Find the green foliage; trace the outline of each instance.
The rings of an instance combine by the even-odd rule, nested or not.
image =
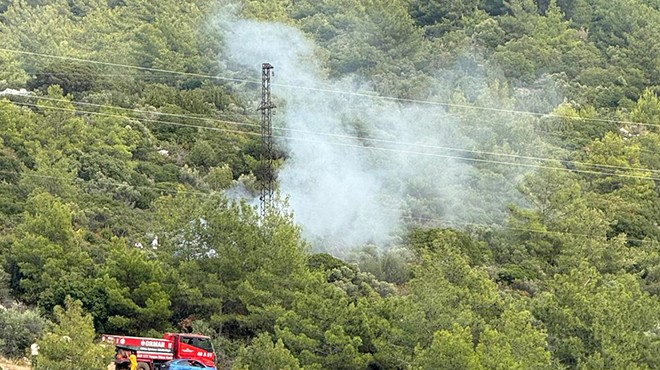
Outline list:
[[[26,85],[30,90],[36,90],[40,89],[45,91],[49,87],[53,85],[57,85],[61,87],[64,95],[82,93],[93,89],[95,85],[95,81],[97,77],[98,71],[94,66],[86,63],[55,62],[38,69],[33,73],[37,76]]]
[[[218,167],[212,167],[207,174],[204,179],[211,189],[218,191],[226,189],[230,187],[232,183],[232,172],[230,167],[226,164]]]
[[[13,243],[10,254],[7,258],[13,274],[12,279],[14,289],[22,299],[31,304],[36,304],[50,311],[54,306],[62,303],[66,295],[85,296],[84,282],[91,272],[93,263],[88,253],[84,250],[82,241],[73,228],[72,219],[72,211],[70,207],[48,193],[36,193],[29,197],[22,224],[18,226],[19,238]]]
[[[206,141],[197,141],[191,149],[190,154],[190,160],[193,165],[202,167],[212,167],[217,164],[215,161],[216,154],[212,146]]]
[[[592,9],[588,1],[580,0],[573,1],[565,0],[557,0],[557,4],[566,18],[570,20],[573,26],[578,27],[587,27],[590,23],[592,19]]]
[[[371,246],[359,250],[350,258],[355,260],[361,270],[371,274],[378,280],[392,283],[401,284],[408,281],[413,276],[410,267],[414,260],[414,256],[409,249],[403,248],[395,248],[385,251],[379,252],[376,248]]]
[[[441,250],[447,246],[458,247],[462,253],[468,257],[471,265],[482,265],[490,259],[490,252],[484,243],[472,239],[469,235],[456,230],[446,229],[447,230],[431,229],[413,229],[409,235],[409,245],[420,252],[428,251],[435,252]]]
[[[283,342],[280,340],[273,344],[272,338],[267,334],[261,334],[254,339],[250,346],[241,349],[239,354],[231,369],[241,370],[256,369],[274,369],[291,370],[302,369],[299,364],[299,361],[284,347]]]
[[[38,369],[104,369],[113,357],[114,349],[110,346],[96,343],[96,336],[91,315],[85,313],[82,308],[82,303],[67,297],[64,307],[56,306],[54,310],[55,316],[54,324],[43,338],[37,342],[40,347]]]
[[[570,104],[563,104],[555,108],[553,114],[557,117],[548,117],[543,119],[540,123],[538,130],[543,136],[547,135],[547,139],[554,144],[570,150],[576,150],[582,148],[593,140],[604,136],[606,133],[615,129],[614,124],[608,124],[596,121],[597,115],[596,110],[590,106],[574,106]]]
[[[293,353],[298,357],[305,368],[363,368],[374,359],[371,354],[363,352],[374,339],[372,330],[367,330],[368,326],[363,305],[368,305],[368,301],[362,300],[357,304],[352,304],[343,293],[332,287],[324,287],[316,280],[315,285],[324,290],[313,294],[311,290],[295,294],[296,299],[293,308],[277,318],[276,334]]]
[[[25,354],[30,345],[43,335],[46,322],[36,311],[19,306],[10,306],[7,307],[3,306],[0,310],[0,353],[3,357],[12,358],[22,358]]]
[[[282,368],[505,369],[653,369],[659,366],[660,268],[660,201],[658,196],[660,87],[660,2],[633,0],[476,0],[242,1],[235,9],[208,0],[180,1],[111,0],[57,1],[0,1],[0,32],[4,48],[54,55],[54,58],[0,51],[0,90],[25,87],[38,95],[0,100],[0,262],[0,302],[9,309],[0,311],[0,353],[19,358],[33,340],[41,337],[42,369],[102,369],[109,362],[111,349],[93,343],[99,333],[158,335],[165,331],[201,331],[213,336],[224,365],[238,369]],[[393,246],[368,245],[348,254],[346,261],[324,254],[312,254],[290,214],[275,212],[264,219],[246,202],[230,202],[221,193],[238,184],[257,194],[256,179],[272,175],[262,171],[260,139],[226,121],[257,123],[250,112],[258,95],[240,84],[201,76],[235,77],[223,47],[227,34],[215,28],[215,17],[232,18],[233,14],[295,26],[316,43],[315,57],[325,76],[358,83],[383,95],[448,103],[447,111],[457,117],[456,131],[474,141],[464,161],[478,160],[474,175],[455,188],[446,188],[441,179],[457,174],[444,168],[413,175],[402,184],[385,184],[406,189],[407,199],[387,202],[402,208],[407,217],[460,222],[461,215],[476,214],[490,224],[461,228],[412,228]],[[482,201],[505,183],[519,186],[509,210],[486,210]],[[87,60],[192,73],[185,75],[83,62]],[[460,194],[469,199],[453,209],[444,194]],[[366,122],[353,122],[356,132],[366,135]],[[510,172],[513,159],[530,172]],[[45,316],[56,322],[42,338]],[[276,161],[286,164],[286,153],[276,153]],[[34,308],[12,305],[15,299]],[[158,250],[149,246],[158,235]]]
[[[565,365],[575,368],[598,368],[609,369],[634,368],[651,368],[657,359],[657,351],[658,343],[654,334],[657,329],[649,318],[658,318],[658,302],[640,290],[639,284],[632,275],[609,276],[600,274],[592,267],[584,262],[580,267],[565,275],[559,275],[550,281],[553,293],[545,293],[537,303],[536,314],[546,325],[550,338],[549,342],[555,357]]]
[[[0,59],[5,67],[0,73],[0,89],[11,88],[15,86],[23,86],[29,78],[28,74],[22,67],[20,61],[15,58],[13,54],[5,52],[0,52]]]
[[[657,94],[649,89],[645,89],[639,99],[635,107],[631,113],[631,119],[635,122],[642,122],[653,126],[649,126],[650,130],[657,132],[660,124],[660,100]]]
[[[321,3],[303,0],[293,2],[288,11],[291,17],[298,23],[300,28],[311,35],[326,49],[330,56],[326,61],[332,76],[340,76],[352,73],[358,73],[375,77],[374,81],[378,91],[388,92],[397,91],[396,95],[415,96],[419,93],[419,83],[425,78],[416,71],[415,65],[423,65],[421,57],[426,48],[423,42],[422,31],[416,27],[403,2],[395,1],[386,4],[378,1],[368,0],[355,1],[337,0]],[[404,74],[415,76],[406,83],[394,77]],[[408,62],[404,64],[393,62],[405,58]]]
[[[495,57],[502,67],[507,75],[530,82],[544,74],[563,73],[570,79],[574,78],[584,70],[596,65],[600,59],[598,49],[587,41],[582,33],[569,27],[568,23],[561,19],[561,15],[556,8],[552,8],[545,17],[528,17],[526,22],[521,25],[526,28],[525,34],[518,38],[509,41],[505,44],[497,47]]]
[[[163,265],[157,261],[149,260],[147,255],[143,251],[136,249],[129,250],[120,247],[111,251],[100,278],[96,283],[103,291],[106,298],[104,316],[97,315],[97,319],[107,319],[100,324],[109,332],[133,335],[144,334],[151,330],[163,332],[170,329],[170,318],[172,314],[170,307],[171,302],[169,292],[164,288],[165,276]]]
[[[519,307],[512,306],[505,310],[500,317],[492,327],[486,327],[484,331],[480,336],[476,352],[480,362],[485,369],[552,369],[551,354],[547,347],[547,334],[536,327],[538,323],[532,313]]]
[[[425,0],[410,2],[410,13],[416,24],[424,28],[428,36],[438,36],[445,32],[456,29],[461,25],[461,20],[465,17],[475,12],[480,4],[480,0],[462,1],[446,1]]]
[[[427,350],[421,351],[414,362],[412,367],[415,369],[432,369],[430,368],[457,370],[462,369],[478,370],[483,368],[480,364],[478,359],[474,353],[470,330],[456,325],[451,331],[442,330],[435,333],[433,338],[433,342]]]
[[[590,179],[590,190],[600,195],[595,202],[600,209],[614,217],[615,221],[608,236],[624,234],[639,241],[647,237],[657,237],[656,218],[656,211],[660,205],[654,183],[649,179],[650,173],[640,168],[640,155],[641,149],[638,144],[629,142],[620,136],[609,133],[601,140],[597,140],[587,147],[586,162],[598,165],[614,167],[616,169],[602,168],[597,172],[618,173],[625,175],[617,179],[595,176]]]

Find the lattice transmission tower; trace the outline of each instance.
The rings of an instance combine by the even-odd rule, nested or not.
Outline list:
[[[275,178],[274,174],[273,157],[272,116],[272,109],[276,107],[272,102],[271,98],[270,83],[271,77],[274,67],[268,63],[262,63],[262,98],[261,103],[258,109],[261,111],[261,134],[262,148],[261,152],[262,174],[262,184],[260,200],[262,218],[266,216],[268,209],[272,207],[273,203],[274,183]]]

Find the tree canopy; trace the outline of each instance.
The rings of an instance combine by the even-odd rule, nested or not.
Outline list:
[[[660,2],[642,0],[0,0],[0,356],[24,357],[31,343],[38,341],[43,356],[42,369],[105,369],[113,350],[98,343],[101,333],[159,337],[165,332],[204,332],[212,337],[218,354],[218,369],[654,369],[660,367]],[[296,84],[274,84],[276,92],[275,152],[267,153],[260,145],[260,80],[256,68],[243,66],[231,46],[239,36],[237,25],[269,25],[301,44],[289,49],[274,47],[268,55],[301,64]],[[293,163],[303,164],[288,180],[304,188],[369,197],[378,206],[358,231],[343,229],[364,223],[361,199],[346,197],[341,204],[324,204],[310,195],[311,208],[298,212],[296,200],[282,192],[264,218],[256,205],[267,160],[277,175]],[[341,238],[317,237],[299,221],[305,210],[320,221],[314,227],[338,227],[335,235],[357,235],[368,241],[346,246]],[[345,223],[322,225],[331,211],[355,215]],[[291,149],[294,138],[311,146],[304,156]],[[390,214],[397,218],[386,231],[373,225]],[[308,176],[320,158],[324,176]],[[347,160],[332,166],[329,158],[338,152]],[[356,174],[369,172],[369,181],[354,182]],[[254,38],[245,45],[255,53],[260,45]],[[292,122],[305,121],[309,126],[297,127]]]

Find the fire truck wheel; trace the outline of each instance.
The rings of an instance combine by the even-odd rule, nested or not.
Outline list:
[[[137,366],[137,370],[151,370],[149,364],[143,362],[139,362]]]

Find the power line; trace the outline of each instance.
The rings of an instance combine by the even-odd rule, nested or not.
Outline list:
[[[555,161],[592,166],[617,168],[630,170],[630,168],[603,164],[592,164],[560,159],[524,156],[516,154],[490,152],[475,150],[432,145],[409,143],[383,139],[379,139],[368,137],[362,137],[313,131],[307,130],[283,127],[272,127],[276,130],[304,133],[315,135],[349,139],[364,140],[400,145],[421,147],[425,148],[446,150],[503,157],[518,158],[543,161]],[[139,113],[192,119],[210,122],[216,122],[255,127],[259,127],[260,125],[252,123],[224,120],[214,118],[202,117],[201,115],[174,113],[169,113],[128,108],[111,105],[99,104],[68,100],[69,99],[58,99],[41,96],[29,96],[32,98],[44,100],[83,105],[101,108],[113,109],[119,109]],[[541,131],[544,135],[559,136],[561,135],[545,131]],[[654,172],[660,172],[660,170],[646,169],[639,169]],[[14,95],[23,97],[23,95],[9,93],[6,95]]]
[[[506,225],[489,224],[481,223],[448,220],[424,217],[406,216],[402,216],[402,218],[420,221],[430,221],[445,225],[449,224],[481,227],[505,229],[519,231],[553,235],[572,236],[586,238],[595,238],[595,237],[607,239],[607,235],[601,235],[561,231],[547,230],[541,230],[529,228]],[[626,236],[626,241],[645,242],[649,240],[647,240]],[[650,241],[655,242],[655,239]]]
[[[75,109],[70,109],[59,107],[45,106],[29,103],[12,101],[18,105],[34,107],[42,109],[51,109],[70,112],[74,112],[127,119],[135,119],[150,122],[166,124],[178,126],[236,133],[241,133],[251,135],[260,135],[259,133],[247,131],[232,130],[209,126],[205,126],[181,123],[137,117],[116,115],[105,113]],[[259,124],[202,117],[183,114],[177,114],[152,111],[148,111],[122,107],[84,102],[79,102],[63,99],[57,99],[44,97],[32,96],[35,98],[50,101],[63,102],[91,106],[101,108],[123,110],[137,113],[167,116],[181,118],[185,118],[203,121],[224,123],[250,127],[260,127]],[[307,130],[276,127],[272,128],[279,130],[306,133],[310,134],[350,138],[350,136],[330,134],[318,133]],[[288,136],[276,136],[278,138],[293,138]]]
[[[304,90],[345,95],[390,101],[440,106],[455,108],[468,109],[502,113],[516,114],[566,119],[583,121],[631,125],[660,126],[648,123],[631,121],[600,118],[580,117],[549,113],[542,113],[510,109],[488,107],[444,102],[440,102],[418,99],[411,99],[339,90],[287,84],[273,83],[272,86],[294,89],[300,89]],[[261,84],[261,81],[196,73],[178,71],[156,68],[136,66],[124,64],[105,62],[79,58],[61,56],[4,48],[0,48],[0,51],[41,57],[75,61],[108,66],[126,68],[163,73],[168,73],[183,76],[187,76],[253,84]]]
[[[30,96],[30,98],[35,98],[41,100],[48,101],[69,103],[93,107],[127,111],[144,114],[182,118],[192,119],[202,121],[214,122],[255,127],[260,127],[260,125],[252,123],[219,119],[215,118],[202,117],[197,115],[185,114],[169,113],[157,111],[139,110],[141,109],[127,108],[110,105],[85,102],[76,101],[39,96]],[[7,95],[20,96],[24,96],[17,94],[9,94]],[[47,109],[51,107],[43,107]]]
[[[125,73],[109,73],[87,72],[76,72],[68,71],[64,72],[54,71],[48,72],[26,72],[26,74],[38,76],[42,75],[69,76],[91,76],[114,77],[128,77],[151,78],[182,78],[187,76],[171,76],[171,74],[160,72],[158,72],[162,74],[153,74],[149,75],[145,74],[139,75],[128,75]]]
[[[510,162],[466,157],[446,155],[442,154],[425,152],[378,147],[372,146],[364,146],[352,144],[333,142],[327,142],[290,136],[278,135],[273,135],[274,138],[279,138],[316,144],[325,144],[366,150],[390,152],[404,154],[408,154],[469,161],[472,162],[485,163],[541,169],[557,170],[576,173],[612,176],[648,180],[660,181],[660,178],[656,178],[651,176],[643,176],[609,172],[607,173],[589,170],[573,169],[566,168],[523,163]],[[51,109],[63,111],[85,113],[95,115],[125,119],[133,119],[161,124],[202,129],[206,129],[221,132],[225,132],[252,135],[259,135],[261,134],[251,132],[188,124],[167,121],[117,115],[97,112],[93,112],[76,109],[70,109],[55,107],[45,107],[29,103],[22,103],[16,102],[15,104],[35,107],[43,109]]]
[[[33,107],[41,109],[49,109],[77,113],[84,113],[94,115],[132,120],[131,119],[148,122],[159,123],[168,125],[192,128],[205,129],[222,132],[235,133],[253,135],[259,135],[258,133],[254,133],[247,131],[233,130],[214,127],[205,126],[189,124],[145,118],[125,116],[105,113],[81,110],[79,109],[70,109],[58,107],[52,107],[37,105],[37,104],[18,102],[14,102],[14,104]]]
[[[425,100],[409,99],[345,91],[283,84],[272,84],[274,86],[330,93],[342,94],[360,97],[411,103],[437,105],[449,107],[515,114],[520,114],[587,121],[650,126],[660,126],[653,124],[631,121],[567,116],[563,115],[538,113],[525,111],[447,103],[429,101]],[[12,52],[47,57],[119,67],[189,76],[215,79],[235,82],[258,83],[257,81],[167,70],[163,69],[142,67],[113,63],[101,62],[77,58],[55,56],[0,48],[0,51]],[[366,147],[336,143],[334,145],[338,145],[361,148],[383,150],[394,152],[428,155],[472,161],[539,168],[544,168],[605,175],[601,172],[578,170],[571,170],[563,168],[520,164],[511,162],[492,161],[470,158],[438,155],[430,153],[405,151],[383,148]],[[494,155],[541,161],[555,159],[536,157],[531,157],[501,153],[493,153],[454,148],[414,144],[421,147],[468,152],[478,154]],[[194,127],[219,131],[249,134],[253,133],[223,129],[140,118],[136,118],[140,120],[180,126]],[[519,228],[505,227],[511,229],[535,232],[592,237],[592,235]],[[570,161],[569,163],[603,167],[654,172],[659,172],[651,169],[639,169],[608,165],[590,164]],[[354,137],[343,135],[325,134],[333,136],[381,142],[389,142],[404,145],[414,145],[378,139]],[[98,182],[116,186],[130,186],[136,188],[144,188],[162,191],[168,191],[161,188],[128,185],[110,182],[98,181]],[[129,117],[77,110],[67,110],[125,119]],[[655,178],[611,173],[607,175],[637,178],[659,180]],[[52,176],[27,174],[23,175],[47,178],[59,178]],[[251,125],[249,124],[229,121],[213,120],[227,123]],[[141,112],[145,113],[171,115],[158,112]],[[297,140],[301,139],[292,137],[280,136],[279,137]],[[0,171],[4,173],[21,173],[6,171]],[[208,193],[197,193],[208,197]],[[31,104],[19,103],[23,105],[36,106]],[[322,133],[309,132],[314,134],[325,135]],[[47,107],[51,109],[59,109],[55,107]],[[628,238],[628,240],[640,240],[638,239]],[[443,221],[435,219],[426,219],[428,220]],[[469,223],[473,225],[480,225],[473,223]],[[189,118],[193,116],[183,116]],[[115,109],[120,107],[111,107]],[[444,220],[444,222],[453,222]]]
[[[648,179],[660,181],[660,178],[614,173],[606,173],[588,170],[572,169],[563,168],[521,163],[499,161],[475,158],[445,155],[434,153],[423,152],[358,145],[342,143],[332,143],[281,135],[273,135],[273,137],[299,141],[317,144],[327,144],[331,145],[355,148],[418,155],[463,160],[474,162],[495,164],[524,167],[540,169],[549,169],[589,174],[604,175],[642,179]],[[69,109],[56,107],[45,107],[27,103],[18,103],[16,104],[55,110],[84,113],[124,119],[133,119],[162,124],[202,129],[207,129],[215,131],[253,135],[258,135],[260,134],[245,131],[233,130],[173,122],[167,121],[133,117],[129,117],[117,115],[73,109]]]
[[[465,153],[503,157],[544,162],[552,162],[556,161],[566,164],[594,167],[598,169],[609,169],[631,171],[642,171],[660,174],[660,170],[645,168],[634,168],[605,164],[598,164],[553,158],[530,156],[506,153],[500,153],[476,150],[434,145],[400,142],[392,140],[327,133],[318,132],[306,130],[274,127],[274,129],[279,130],[305,133],[315,135],[333,137],[344,139],[359,140],[363,140],[380,143],[416,147],[426,149],[432,149],[452,151]],[[115,106],[82,102],[77,102],[65,99],[59,99],[35,96],[35,98],[47,101],[63,102],[110,109],[119,109],[137,113],[160,115],[181,118],[185,118],[209,122],[215,122],[247,126],[252,127],[259,127],[261,125],[241,122],[200,117],[183,114],[176,114],[119,107]],[[192,125],[195,127],[208,129],[210,127]],[[288,136],[281,136],[285,138],[293,138]]]
[[[179,191],[170,189],[151,186],[134,185],[105,180],[99,180],[97,179],[93,182],[105,185],[109,185],[117,187],[125,187],[138,189],[151,190],[173,194],[181,193]],[[73,179],[61,176],[56,176],[39,174],[13,171],[0,170],[0,173],[40,178],[55,180],[62,180],[75,181],[79,179],[83,180],[78,177],[74,178]],[[203,196],[209,196],[214,193],[208,193],[193,191],[186,189],[186,194],[193,194]],[[86,183],[91,183],[91,181],[82,181]]]
[[[401,218],[416,221],[431,221],[439,224],[443,224],[485,227],[492,228],[496,228],[530,232],[543,234],[560,235],[566,235],[589,238],[599,237],[604,238],[608,236],[557,231],[547,230],[542,230],[503,225],[469,222],[425,217],[407,216],[401,216]],[[174,189],[161,188],[153,186],[144,186],[125,184],[116,182],[101,180],[94,180],[94,182],[117,187],[127,187],[139,189],[152,190],[172,194],[179,194],[182,193]],[[8,174],[31,177],[61,180],[75,180],[79,178],[72,179],[65,177],[4,170],[0,170],[0,173]],[[203,197],[208,197],[222,193],[219,192],[205,192],[191,191],[187,188],[185,193],[196,195]],[[646,240],[626,236],[627,241],[645,242]]]
[[[48,58],[73,61],[94,64],[133,69],[139,70],[173,74],[184,76],[189,76],[193,77],[214,79],[235,82],[261,83],[260,82],[226,77],[203,74],[176,71],[157,68],[137,66],[117,63],[105,62],[87,59],[54,55],[4,48],[0,48],[0,51]]]

